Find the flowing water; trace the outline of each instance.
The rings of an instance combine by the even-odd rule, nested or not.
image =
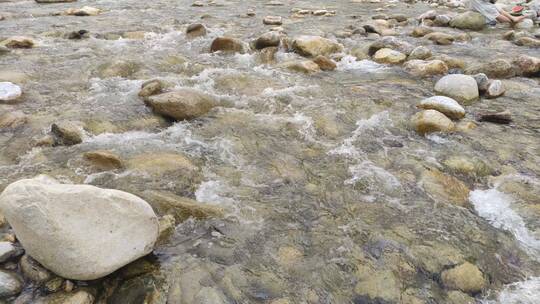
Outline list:
[[[417,101],[433,95],[434,78],[414,79],[398,66],[384,66],[346,53],[375,40],[361,36],[335,38],[338,32],[367,21],[382,8],[385,14],[400,13],[413,18],[429,9],[427,4],[390,1],[375,3],[352,1],[282,1],[283,5],[268,5],[269,1],[217,1],[203,7],[192,7],[192,1],[81,0],[71,3],[39,5],[33,1],[0,1],[0,39],[18,34],[35,38],[36,48],[17,50],[0,57],[0,80],[17,79],[24,92],[21,102],[1,107],[20,110],[30,116],[27,125],[0,133],[0,190],[17,179],[46,173],[68,183],[83,183],[130,192],[149,200],[148,190],[157,190],[198,200],[199,204],[226,210],[222,217],[179,222],[173,235],[146,258],[131,266],[137,275],[114,274],[103,280],[77,284],[91,288],[101,302],[115,303],[453,303],[441,281],[440,272],[467,261],[479,266],[487,281],[486,289],[475,298],[486,303],[538,303],[540,296],[540,138],[539,79],[519,77],[503,80],[508,92],[501,99],[483,99],[467,107],[466,121],[473,121],[476,111],[510,109],[514,122],[509,125],[482,123],[468,132],[419,136],[408,125]],[[229,55],[208,53],[212,39],[226,34],[248,42],[269,30],[260,20],[268,14],[285,17],[283,28],[289,37],[306,33],[338,40],[346,47],[335,71],[307,75],[260,62],[256,53]],[[137,95],[143,81],[160,78],[170,88],[195,87],[217,97],[221,105],[200,119],[172,123],[152,113]],[[436,54],[446,54],[472,64],[524,54],[540,57],[540,50],[517,46],[501,39],[505,26],[470,33],[472,40],[441,47],[407,35],[415,24],[396,27],[400,39],[416,45],[427,45]],[[424,186],[426,173],[434,171],[461,179],[471,190],[469,206],[459,207]],[[34,147],[32,142],[49,132],[50,124],[62,120],[81,121],[85,126],[85,141],[75,146]],[[98,172],[81,158],[84,151],[112,150],[128,163],[125,170]],[[104,9],[98,17],[54,16],[67,8],[86,5]],[[119,61],[128,62],[131,72],[123,77],[103,77],[103,67]],[[336,10],[336,15],[290,18],[292,8]],[[184,33],[189,23],[204,23],[209,33],[204,37],[189,40]],[[64,33],[87,29],[92,37],[80,40],[65,40]],[[299,56],[280,49],[277,61],[298,60]],[[171,160],[178,156],[189,159],[189,167]],[[30,286],[24,292],[37,297],[42,292]],[[129,37],[125,32],[145,32]]]

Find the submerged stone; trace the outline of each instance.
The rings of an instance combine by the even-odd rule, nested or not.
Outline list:
[[[145,101],[153,110],[156,113],[177,120],[193,119],[204,115],[217,105],[217,100],[213,97],[198,90],[189,88],[176,89],[177,90],[148,97]]]

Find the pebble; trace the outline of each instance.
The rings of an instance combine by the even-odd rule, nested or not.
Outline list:
[[[0,270],[0,298],[10,297],[16,295],[22,291],[23,285],[22,280],[15,274],[4,270]]]
[[[75,145],[81,143],[84,135],[83,129],[80,123],[73,121],[61,121],[51,125],[51,133],[55,136],[55,145],[67,145],[65,146]]]
[[[265,16],[263,20],[263,24],[268,25],[282,25],[282,17],[280,16]]]
[[[19,248],[13,245],[13,243],[4,241],[0,243],[0,263],[3,263],[12,258],[18,255],[22,254],[23,251]]]
[[[505,93],[506,90],[501,80],[494,80],[489,83],[489,84],[485,93],[487,98],[495,98],[501,96]]]
[[[373,59],[375,62],[387,64],[399,64],[405,61],[406,57],[406,55],[400,52],[387,48],[383,48],[379,50],[373,55]]]
[[[21,96],[22,95],[22,91],[20,87],[10,82],[0,82],[0,101],[10,101],[15,100]]]

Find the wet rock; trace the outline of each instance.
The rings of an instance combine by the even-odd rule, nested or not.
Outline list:
[[[43,297],[39,297],[35,300],[34,304],[94,304],[94,296],[89,292],[85,290],[79,290],[74,292],[60,292],[49,295]]]
[[[422,174],[420,179],[420,183],[424,190],[438,203],[447,203],[462,207],[468,207],[470,204],[468,199],[470,190],[465,184],[456,178],[445,174],[434,168],[429,170],[425,170]]]
[[[411,74],[415,76],[421,77],[425,77],[437,75],[444,75],[448,73],[448,67],[443,61],[437,60],[423,61],[425,60],[410,60],[404,64],[404,70]]]
[[[68,33],[67,33],[65,37],[68,39],[77,40],[90,37],[90,33],[86,30],[78,30],[80,31],[75,31]]]
[[[50,271],[46,269],[40,264],[28,255],[29,254],[24,254],[20,261],[20,266],[22,273],[24,277],[39,285],[43,284],[48,281],[56,277]]]
[[[452,35],[440,32],[433,32],[423,36],[427,39],[439,45],[449,45],[453,43],[455,39]]]
[[[17,128],[23,125],[27,122],[27,115],[25,114],[21,111],[8,111],[10,112],[1,113],[0,116],[0,130],[5,129],[12,129]]]
[[[128,160],[126,165],[129,170],[137,171],[151,175],[158,176],[173,172],[180,172],[184,175],[189,176],[192,180],[195,173],[199,170],[197,166],[192,163],[188,158],[181,154],[158,152],[148,153],[138,155]]]
[[[434,97],[427,98],[421,101],[417,105],[417,107],[423,109],[429,109],[436,110],[444,114],[450,118],[455,119],[462,119],[465,115],[465,110],[458,102],[451,98],[444,96],[432,96]]]
[[[486,282],[483,276],[483,274],[476,265],[466,262],[449,270],[443,271],[441,275],[442,282],[445,287],[451,290],[459,290],[466,293],[473,294],[473,295],[479,292],[486,286]]]
[[[504,111],[500,112],[484,112],[478,113],[475,118],[479,121],[483,121],[496,123],[501,124],[508,124],[512,122],[513,120],[509,111]]]
[[[490,98],[494,98],[502,96],[505,92],[506,90],[502,81],[498,80],[494,80],[489,82],[489,84],[485,93],[486,97]]]
[[[71,145],[75,145],[81,143],[84,135],[83,129],[79,122],[67,121],[63,121],[52,124],[51,129],[52,134],[55,138],[55,145],[64,145],[68,146]]]
[[[245,43],[238,39],[229,37],[219,37],[214,39],[211,45],[210,50],[212,52],[216,52],[220,51],[224,53],[247,53],[247,48]]]
[[[294,39],[292,45],[293,50],[299,54],[306,57],[315,57],[319,55],[327,56],[337,52],[341,52],[343,48],[342,45],[338,43],[328,39],[317,36],[299,36]]]
[[[4,214],[27,253],[46,267],[64,278],[80,280],[91,280],[105,276],[130,262],[151,252],[158,236],[158,220],[151,207],[143,200],[131,194],[116,190],[98,188],[93,186],[61,184],[49,177],[41,176],[31,179],[23,179],[9,185],[0,196],[0,209]]]
[[[434,32],[434,29],[424,26],[418,26],[420,27],[415,27],[411,33],[411,36],[416,37],[423,37],[426,35]]]
[[[190,218],[198,219],[199,220],[211,218],[220,218],[224,216],[224,211],[221,207],[202,202],[198,202],[194,200],[185,197],[181,197],[169,192],[163,191],[158,191],[148,190],[143,192],[143,196],[150,204],[158,214],[169,214],[174,216],[175,220],[180,223]]]
[[[537,75],[540,71],[540,58],[524,55],[521,55],[517,58],[513,61],[514,67],[515,65],[518,71],[518,74],[526,76],[532,76]]]
[[[297,72],[309,74],[311,73],[315,73],[320,71],[319,65],[316,63],[310,60],[304,60],[302,61],[297,61],[286,63],[283,65],[288,69]]]
[[[437,132],[452,132],[455,128],[454,123],[447,117],[443,114],[435,110],[425,110],[415,114],[412,118],[411,122],[414,128],[419,134],[423,135],[428,133]]]
[[[313,59],[313,60],[319,67],[321,70],[326,71],[331,71],[336,69],[337,67],[336,63],[330,59],[324,56],[320,55]]]
[[[434,89],[436,93],[453,98],[454,99],[461,103],[468,103],[477,100],[479,96],[478,86],[475,79],[471,76],[460,74],[453,74],[445,76],[439,80],[436,84]]]
[[[64,13],[65,15],[82,16],[96,16],[100,14],[101,13],[101,9],[96,8],[88,6],[85,6],[81,8],[71,8],[67,9]]]
[[[170,215],[165,215],[159,219],[159,228],[157,244],[158,245],[166,243],[167,241],[174,232],[176,223],[174,216]]]
[[[156,95],[162,93],[163,88],[163,84],[160,80],[154,79],[155,80],[151,80],[144,82],[141,86],[141,90],[138,94],[138,96],[143,97],[148,97],[154,95]]]
[[[408,57],[408,60],[413,60],[415,59],[424,60],[431,57],[432,55],[432,53],[430,49],[424,46],[419,46],[413,49]]]
[[[538,39],[533,38],[529,37],[520,37],[514,41],[515,44],[519,46],[524,46],[531,47],[535,48],[540,47],[540,40]]]
[[[460,29],[475,30],[482,30],[486,25],[486,20],[484,16],[479,13],[471,11],[467,11],[454,17],[450,22],[450,26]]]
[[[34,0],[38,3],[57,3],[74,2],[78,0]]]
[[[110,151],[100,150],[98,151],[93,151],[84,153],[83,157],[95,167],[100,170],[103,171],[118,169],[123,168],[123,163],[119,156]]]
[[[454,172],[471,176],[477,176],[481,177],[490,175],[496,172],[491,168],[483,161],[477,158],[470,158],[463,156],[452,156],[447,159],[443,162],[446,167],[453,172]]]
[[[20,248],[16,247],[13,243],[5,241],[1,242],[0,243],[0,263],[3,263],[14,257],[16,257],[22,254],[24,251]]]
[[[146,32],[144,31],[127,31],[129,32],[124,32],[121,34],[122,38],[126,39],[137,40],[144,40],[146,35]]]
[[[400,298],[399,282],[391,271],[377,271],[360,279],[354,289],[354,291],[357,297],[354,303],[397,303]]]
[[[17,275],[8,271],[0,270],[0,298],[10,297],[16,295],[20,293],[23,287],[23,283]]]
[[[44,287],[46,291],[51,293],[60,291],[64,282],[64,279],[59,277],[56,277],[46,282],[43,286]]]
[[[377,51],[381,49],[386,48],[398,51],[406,55],[408,55],[413,51],[415,47],[409,43],[398,39],[395,37],[385,37],[380,39],[379,39],[370,45],[368,52],[370,56],[373,56]]]
[[[479,73],[475,75],[472,75],[476,82],[480,93],[484,93],[487,89],[489,84],[489,79],[486,74],[482,73]]]
[[[3,45],[0,45],[0,55],[7,54],[11,52],[11,50],[7,47]]]
[[[193,119],[204,115],[217,105],[217,102],[215,98],[198,90],[189,88],[183,88],[173,91],[151,96],[145,99],[146,104],[152,108],[155,113],[177,120]]]
[[[196,7],[203,7],[205,6],[204,2],[200,1],[197,1],[193,2],[191,6]]]
[[[263,49],[269,47],[278,47],[280,44],[281,40],[281,36],[278,32],[272,31],[264,34],[255,40],[254,45],[255,49],[259,49],[257,50]]]
[[[263,18],[263,24],[268,25],[282,25],[282,17],[280,16],[267,16]]]
[[[384,49],[379,49],[373,56],[373,60],[379,63],[390,64],[399,64],[405,61],[406,57],[406,55],[398,51],[393,50],[388,48],[382,48]]]
[[[206,28],[203,24],[197,23],[195,24],[191,24],[187,27],[186,32],[187,37],[190,38],[194,38],[199,37],[206,36],[207,32]]]
[[[447,65],[449,69],[462,69],[465,67],[465,63],[462,59],[454,58],[444,54],[439,54],[428,59],[433,60],[439,60],[443,61]]]
[[[449,304],[475,304],[476,300],[468,295],[463,293],[459,291],[449,291],[447,295],[449,302]]]
[[[468,67],[465,71],[466,74],[474,74],[483,73],[492,78],[509,78],[515,76],[515,72],[514,67],[508,60],[502,59],[497,59],[487,63],[474,65],[470,67]]]
[[[444,27],[449,25],[452,19],[450,16],[446,15],[437,15],[433,21],[435,26],[437,26]]]
[[[99,77],[103,78],[118,77],[128,78],[140,70],[140,66],[136,62],[130,61],[120,60],[116,60],[118,61],[113,61],[99,66],[98,71]]]
[[[423,21],[427,19],[428,20],[434,20],[438,14],[437,11],[433,10],[428,10],[430,11],[425,12],[419,16],[418,15],[417,20]]]
[[[20,87],[10,82],[0,82],[0,102],[8,101],[12,101],[17,99],[22,95],[22,91]]]
[[[270,64],[275,62],[275,55],[278,51],[278,47],[268,47],[259,51],[257,55],[257,59],[260,63],[265,64]]]
[[[35,46],[35,43],[33,39],[28,37],[20,36],[13,36],[0,42],[0,45],[5,47],[14,49],[17,48],[31,48]]]

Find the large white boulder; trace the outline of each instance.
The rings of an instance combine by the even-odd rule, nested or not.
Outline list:
[[[0,196],[0,210],[5,216],[27,253],[48,269],[65,278],[79,280],[90,280],[102,277],[151,252],[158,237],[158,219],[149,204],[137,196],[117,190],[103,189],[88,185],[61,184],[48,176],[39,176],[32,179],[23,179],[8,185]]]

